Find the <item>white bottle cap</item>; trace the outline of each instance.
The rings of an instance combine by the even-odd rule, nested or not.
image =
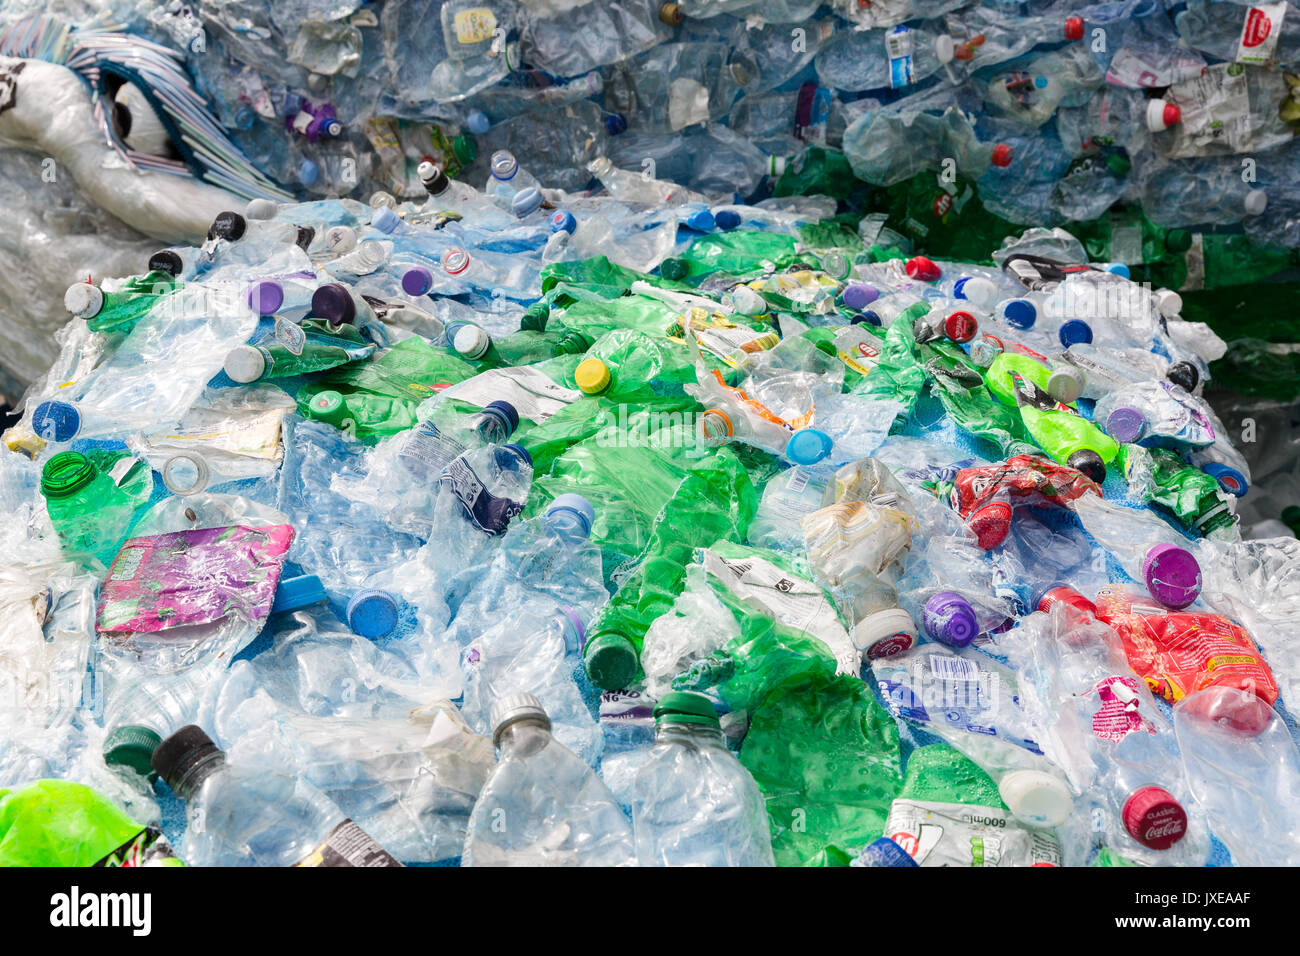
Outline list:
[[[730,291],[730,298],[735,311],[743,315],[761,315],[769,310],[766,300],[754,290],[746,285],[741,285]]]
[[[232,349],[228,354],[224,363],[223,368],[227,376],[236,383],[247,384],[257,381],[263,374],[266,366],[265,358],[260,350],[253,346],[245,344]]]
[[[855,646],[870,657],[878,657],[907,650],[915,641],[917,632],[914,624],[906,609],[894,608],[869,615],[854,625],[852,638]]]
[[[612,161],[608,157],[600,156],[590,162],[587,167],[589,172],[594,176],[598,178],[608,173],[613,167]]]
[[[1261,189],[1253,189],[1247,193],[1244,202],[1244,206],[1245,210],[1248,215],[1259,215],[1263,213],[1267,207],[1268,201],[1267,193]]]
[[[941,34],[935,37],[934,47],[935,53],[940,63],[948,63],[954,58],[955,50],[955,44],[953,38],[946,34]]]
[[[355,230],[346,226],[332,226],[325,232],[325,245],[330,251],[341,254],[352,250],[357,245],[357,236]]]
[[[245,209],[244,216],[246,220],[269,220],[275,217],[279,207],[274,201],[263,198],[256,198],[249,201]]]
[[[80,318],[94,317],[102,308],[104,299],[102,290],[87,282],[70,285],[65,294],[64,304],[68,311]]]
[[[972,276],[966,278],[962,285],[961,296],[986,311],[991,311],[998,301],[999,291],[995,283],[988,279],[980,276]]]
[[[1083,371],[1073,366],[1061,366],[1052,370],[1047,383],[1048,394],[1057,401],[1067,404],[1074,402],[1081,396],[1086,379]]]
[[[486,354],[491,342],[489,335],[484,329],[474,325],[465,325],[457,331],[453,343],[456,352],[467,358],[477,359]]]
[[[1147,102],[1145,116],[1147,128],[1151,132],[1160,132],[1181,121],[1181,111],[1177,106],[1160,99],[1152,99]]]
[[[1018,820],[1032,827],[1049,828],[1059,826],[1067,820],[1073,807],[1073,798],[1067,786],[1060,779],[1047,773],[1034,770],[1015,770],[1005,775],[998,784],[999,793],[1005,803]]]
[[[784,157],[773,155],[769,158],[769,166],[770,174],[775,178],[779,178],[785,173],[787,166],[787,159]]]
[[[1183,303],[1181,296],[1177,292],[1167,289],[1160,289],[1153,294],[1160,314],[1166,318],[1174,318],[1180,316]]]

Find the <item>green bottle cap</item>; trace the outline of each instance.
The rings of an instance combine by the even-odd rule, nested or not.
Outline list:
[[[663,260],[660,265],[660,272],[662,277],[674,281],[680,281],[685,279],[689,273],[689,264],[683,258],[671,257]]]
[[[720,727],[720,723],[713,705],[708,698],[699,693],[674,691],[666,694],[655,707],[654,714],[657,723],[667,723],[688,724]]]
[[[41,488],[44,495],[48,498],[63,498],[72,495],[86,486],[94,479],[96,472],[94,465],[81,453],[68,451],[54,455],[46,463],[42,471]]]
[[[150,781],[154,780],[158,775],[150,763],[155,750],[162,742],[160,735],[146,727],[135,725],[126,725],[116,729],[106,738],[103,748],[104,762],[109,765],[126,767],[138,773]]]
[[[345,409],[344,399],[339,392],[332,390],[323,390],[311,398],[309,405],[312,416],[322,421],[331,422],[339,418],[343,413]]]
[[[591,636],[584,650],[584,662],[589,678],[599,687],[606,690],[615,690],[625,688],[635,679],[638,668],[638,658],[636,650],[629,640],[618,634],[608,631]]]
[[[548,322],[550,309],[549,304],[543,299],[529,307],[522,316],[520,322],[520,330],[525,331],[544,331]]]
[[[474,162],[477,156],[477,144],[473,137],[467,134],[463,134],[455,137],[452,142],[452,149],[454,157],[464,166],[468,166]]]

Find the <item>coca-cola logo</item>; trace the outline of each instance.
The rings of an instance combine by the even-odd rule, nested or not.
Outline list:
[[[1249,11],[1244,26],[1241,41],[1241,45],[1245,47],[1254,47],[1263,43],[1271,33],[1272,23],[1267,14],[1259,8],[1253,6]]]
[[[899,633],[880,640],[871,645],[866,652],[867,659],[878,659],[902,652],[911,647],[914,639],[911,635],[904,633]]]

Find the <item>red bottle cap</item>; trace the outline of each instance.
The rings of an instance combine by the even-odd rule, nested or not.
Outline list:
[[[1003,542],[1009,533],[1012,515],[1012,510],[1009,504],[1002,502],[993,502],[978,509],[971,516],[968,526],[976,537],[978,546],[984,550],[991,550]]]
[[[1084,35],[1084,22],[1082,17],[1068,17],[1065,22],[1065,39],[1072,42],[1081,40]]]
[[[944,320],[944,333],[951,340],[958,343],[964,343],[973,339],[978,329],[978,322],[971,313],[963,310],[951,312]]]
[[[1174,796],[1162,788],[1155,786],[1147,786],[1136,791],[1124,805],[1122,816],[1124,826],[1137,841],[1148,848],[1160,850],[1167,849],[1186,835],[1187,823],[1187,813]]]
[[[905,268],[907,275],[911,278],[923,281],[934,281],[940,278],[942,270],[930,259],[923,256],[916,256],[907,261]]]
[[[1013,149],[1007,144],[999,143],[994,147],[991,160],[993,164],[998,167],[1004,168],[1010,165],[1013,155]]]
[[[1178,105],[1171,103],[1167,103],[1164,105],[1162,118],[1165,126],[1169,127],[1180,122],[1181,118],[1181,111]]]

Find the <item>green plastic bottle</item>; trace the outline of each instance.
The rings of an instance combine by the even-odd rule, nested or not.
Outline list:
[[[1093,424],[1075,413],[1059,405],[1044,392],[1014,371],[1012,377],[1020,413],[1026,429],[1040,448],[1056,461],[1076,469],[1099,483],[1105,480],[1106,468],[1119,455],[1120,445]]]
[[[998,353],[984,375],[985,382],[991,392],[1002,404],[1014,407],[1017,403],[1012,372],[1017,373],[1024,379],[1032,383],[1039,389],[1064,404],[1072,406],[1082,390],[1083,381],[1078,371],[1069,367],[1054,369],[1031,356],[1008,352]]]
[[[123,452],[96,450],[85,454],[69,451],[53,455],[43,466],[41,488],[51,521],[63,547],[68,552],[92,556],[107,566],[112,562],[133,521],[136,510],[148,502],[152,489],[152,473],[146,463]]]
[[[1007,456],[1024,453],[1038,453],[1022,416],[1015,409],[1000,404],[987,389],[979,367],[962,349],[950,343],[936,341],[919,346],[919,354],[931,381],[931,390],[956,425],[975,436],[993,443],[1001,454]]]
[[[239,345],[227,355],[223,370],[233,381],[245,384],[263,380],[288,378],[322,371],[367,358],[375,353],[376,346],[365,339],[357,328],[349,323],[334,325],[327,320],[309,319],[296,326],[291,323],[280,324],[274,337],[264,339],[255,345]]]
[[[138,824],[97,791],[76,782],[44,779],[17,790],[0,790],[0,867],[183,866],[157,828]]]
[[[130,332],[139,320],[181,285],[171,274],[156,270],[127,280],[118,291],[107,292],[89,283],[77,283],[69,287],[65,295],[65,307],[75,316],[86,319],[90,330],[97,332]]]

